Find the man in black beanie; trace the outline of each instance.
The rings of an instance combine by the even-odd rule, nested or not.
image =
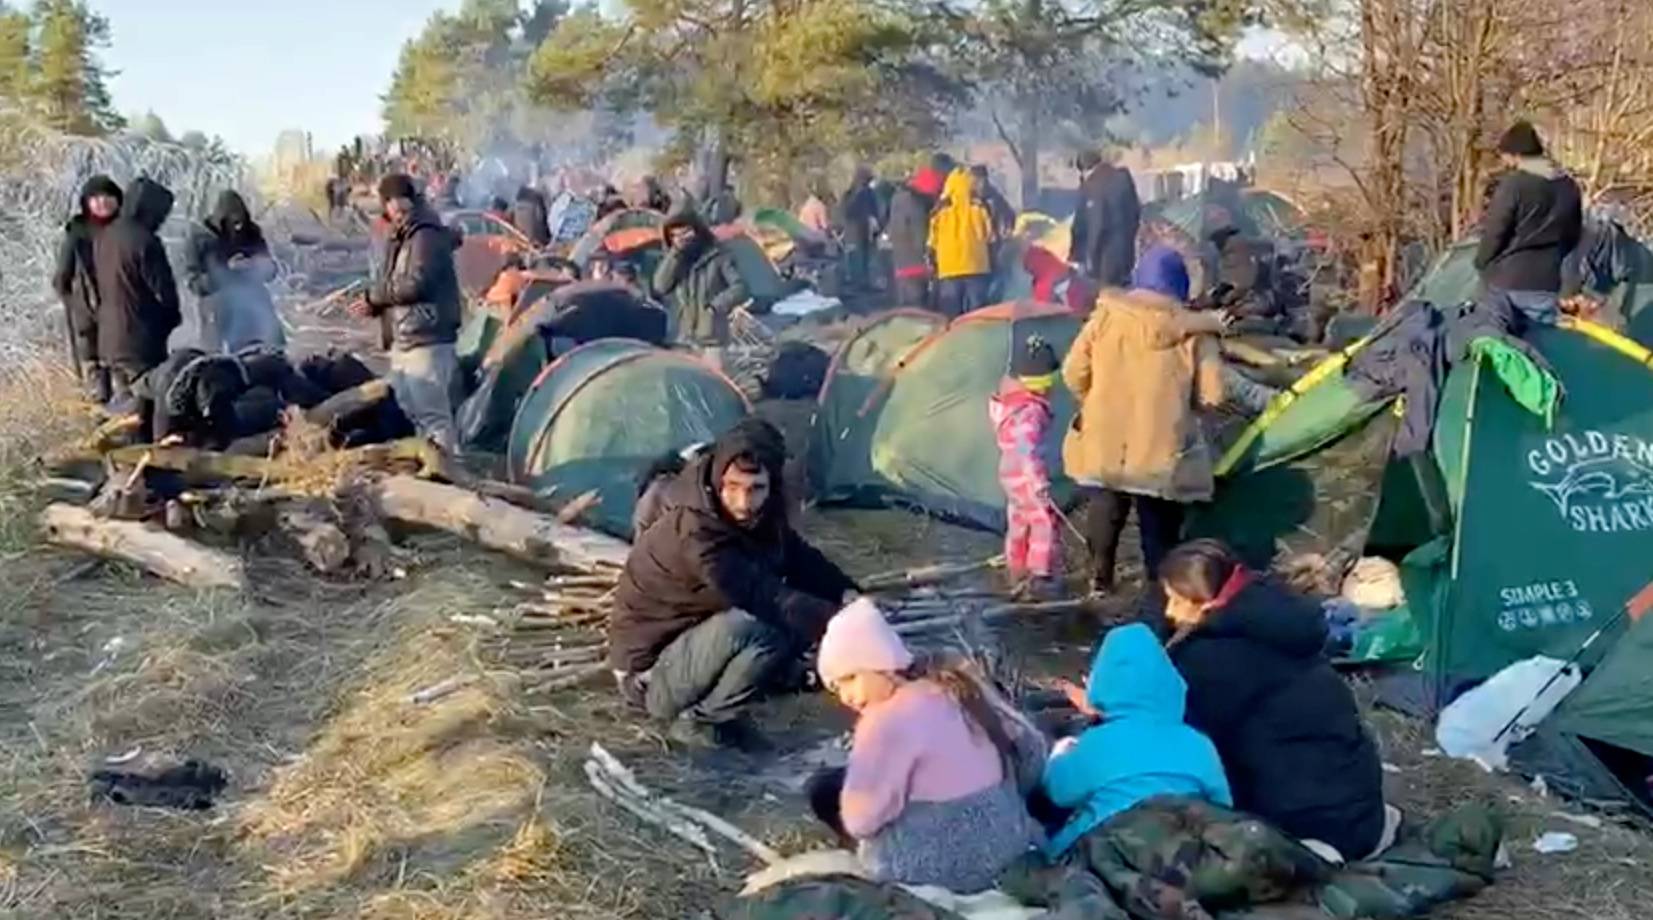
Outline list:
[[[1527,121],[1518,121],[1503,134],[1497,148],[1507,172],[1501,177],[1481,220],[1481,238],[1475,262],[1482,281],[1484,303],[1511,308],[1531,323],[1554,324],[1559,313],[1563,261],[1577,245],[1582,233],[1582,201],[1578,186],[1547,154],[1535,129]]]
[[[381,320],[383,344],[390,352],[390,381],[398,403],[420,432],[449,452],[459,447],[453,411],[453,389],[459,373],[455,346],[461,318],[461,293],[454,262],[454,251],[460,242],[427,205],[410,176],[391,173],[380,182],[379,194],[392,229],[382,274],[363,299],[352,305],[352,312],[363,317],[376,316]]]

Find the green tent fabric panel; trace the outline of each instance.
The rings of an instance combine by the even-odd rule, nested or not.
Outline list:
[[[1547,328],[1530,337],[1570,389],[1553,431],[1517,404],[1486,371],[1473,391],[1466,478],[1459,504],[1459,533],[1454,550],[1454,588],[1438,664],[1446,675],[1484,677],[1514,661],[1542,653],[1565,658],[1653,576],[1653,375],[1633,360],[1578,333]],[[1443,450],[1443,467],[1452,458]]]
[[[1231,473],[1259,469],[1296,460],[1340,439],[1392,404],[1392,400],[1369,401],[1363,398],[1347,383],[1340,369],[1297,396],[1281,415],[1266,426],[1247,451],[1245,457]]]
[[[998,482],[996,438],[988,415],[988,396],[997,390],[1008,369],[1011,343],[1036,333],[1051,343],[1059,355],[1065,355],[1082,325],[1079,317],[1064,313],[1025,317],[1014,321],[981,318],[956,321],[941,337],[920,349],[897,377],[872,435],[872,470],[888,487],[887,500],[949,519],[997,530],[1005,526],[1004,497]],[[1055,418],[1044,446],[1053,474],[1057,501],[1064,502],[1071,494],[1072,483],[1059,475],[1061,439],[1075,412],[1073,397],[1060,385],[1052,391]]]
[[[1454,306],[1476,298],[1480,287],[1479,273],[1474,264],[1477,242],[1470,241],[1456,244],[1438,257],[1420,281],[1407,295],[1405,300],[1423,300],[1441,307]]]
[[[513,481],[523,481],[527,475],[527,462],[544,434],[547,424],[573,392],[584,384],[589,376],[604,367],[652,350],[651,346],[639,341],[623,339],[606,339],[590,343],[570,351],[544,370],[519,404],[507,442],[506,452],[508,472]]]
[[[1434,532],[1433,523],[1418,481],[1418,473],[1410,462],[1390,460],[1386,465],[1381,482],[1378,506],[1367,540],[1367,554],[1405,554],[1441,535]]]
[[[754,240],[747,236],[741,235],[720,242],[721,247],[728,253],[735,264],[752,300],[766,308],[786,297],[788,293],[787,283],[781,277],[773,264]]]
[[[469,378],[479,370],[484,359],[504,324],[496,314],[487,309],[473,308],[461,329],[456,343],[456,352],[462,372]]]
[[[1396,420],[1392,414],[1378,414],[1318,452],[1220,480],[1213,503],[1191,507],[1188,528],[1189,537],[1215,537],[1228,543],[1252,566],[1266,569],[1281,547],[1293,555],[1315,554],[1353,559],[1363,555],[1379,504]]]
[[[1549,721],[1554,729],[1653,756],[1653,617],[1643,617],[1614,641],[1611,636],[1598,640],[1596,647],[1610,649],[1584,683],[1565,699]]]
[[[714,439],[746,415],[748,408],[743,396],[725,377],[691,357],[659,350],[612,361],[592,369],[558,368],[550,376],[579,377],[578,383],[561,387],[555,379],[546,381],[562,397],[524,459],[519,478],[538,491],[555,490],[558,495],[573,496],[596,490],[602,500],[590,516],[601,531],[628,538],[638,476],[661,455]]]
[[[496,452],[504,447],[515,418],[518,405],[545,367],[550,357],[543,338],[526,318],[506,329],[479,370],[482,378],[470,399],[484,401],[482,406],[465,406],[461,412],[481,412],[488,423],[477,429],[465,446],[471,449]]]
[[[946,317],[928,311],[905,309],[874,316],[839,348],[820,398],[810,442],[809,470],[815,498],[824,503],[852,503],[877,500],[876,476],[872,468],[871,445],[877,419],[900,361],[922,342],[946,326]]]

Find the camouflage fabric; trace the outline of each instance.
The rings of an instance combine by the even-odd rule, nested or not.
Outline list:
[[[804,877],[783,882],[751,896],[738,899],[715,915],[720,920],[962,920],[957,915],[934,906],[892,884],[884,884],[846,875]]]
[[[1502,837],[1501,821],[1485,806],[1468,805],[1439,818],[1377,859],[1334,870],[1286,835],[1255,819],[1195,800],[1161,796],[1124,812],[1087,834],[1060,864],[1051,865],[1036,857],[1017,862],[1000,880],[1001,889],[1030,905],[1051,909],[1054,920],[1331,920],[1391,920],[1422,916],[1442,903],[1474,895],[1492,881],[1493,865]]]
[[[1352,864],[1337,872],[1318,894],[1319,905],[1332,917],[1380,920],[1420,916],[1446,902],[1472,896],[1492,882],[1496,856],[1502,840],[1502,823],[1492,810],[1482,805],[1466,805],[1431,822],[1421,833],[1387,850],[1380,859]]]
[[[1158,796],[1117,815],[1081,839],[1061,866],[1041,868],[1022,862],[1001,880],[1001,887],[1025,902],[1056,910],[1059,917],[1139,918],[1143,920],[1211,920],[1220,910],[1282,901],[1295,893],[1311,889],[1328,876],[1329,867],[1295,841],[1261,821],[1196,799]],[[1112,898],[1106,909],[1098,905],[1105,898]],[[1085,902],[1082,910],[1073,909],[1076,901]],[[1086,882],[1088,875],[1100,885]]]

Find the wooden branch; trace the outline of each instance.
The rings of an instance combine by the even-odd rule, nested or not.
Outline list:
[[[141,445],[114,450],[107,454],[108,461],[118,466],[132,466],[143,460],[148,467],[180,473],[188,485],[214,485],[235,481],[266,483],[278,483],[302,477],[313,471],[308,463],[281,457],[272,458],[235,455],[187,447],[158,447]],[[422,474],[442,473],[450,464],[433,445],[419,437],[341,451],[326,460],[342,468],[353,468],[385,470],[399,464],[416,465]]]
[[[366,485],[365,495],[383,517],[452,533],[524,560],[550,566],[592,569],[601,564],[623,565],[630,549],[626,543],[596,532],[563,524],[496,498],[482,496],[462,488],[434,483],[407,476],[391,476]]]
[[[305,412],[305,418],[309,423],[322,427],[331,427],[339,420],[374,407],[390,397],[392,390],[388,380],[378,378],[336,394]]]
[[[1006,560],[1002,554],[985,560],[969,563],[939,564],[919,567],[908,570],[883,573],[866,578],[860,583],[863,590],[871,592],[900,588],[908,588],[945,581],[959,576],[1002,567]]]
[[[159,529],[133,522],[100,520],[87,509],[60,503],[46,506],[38,520],[46,539],[51,543],[83,550],[99,556],[132,562],[161,577],[190,587],[246,590],[247,582],[241,560],[225,552],[210,548]]]

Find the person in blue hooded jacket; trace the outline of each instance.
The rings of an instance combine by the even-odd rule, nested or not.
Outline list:
[[[1151,628],[1140,623],[1117,627],[1107,634],[1093,663],[1086,689],[1088,707],[1102,719],[1075,739],[1059,743],[1045,770],[1041,788],[1055,806],[1072,810],[1067,822],[1048,842],[1045,855],[1055,860],[1088,832],[1140,802],[1161,794],[1200,798],[1230,808],[1233,800],[1222,764],[1212,741],[1184,723],[1186,685]]]

